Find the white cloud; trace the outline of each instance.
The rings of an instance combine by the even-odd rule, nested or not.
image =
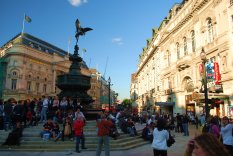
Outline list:
[[[78,7],[79,6],[83,3],[87,3],[89,1],[85,0],[68,0],[72,6]]]
[[[123,42],[122,38],[118,37],[117,38],[113,38],[112,41],[112,42],[118,45],[122,45],[123,43]]]

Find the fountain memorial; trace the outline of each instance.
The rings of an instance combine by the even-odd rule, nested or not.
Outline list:
[[[91,84],[90,81],[91,77],[83,74],[81,72],[82,59],[79,55],[78,52],[79,48],[78,43],[79,37],[85,35],[86,32],[92,30],[91,28],[82,28],[78,19],[77,19],[75,23],[76,27],[76,36],[75,34],[76,40],[76,44],[74,47],[74,54],[70,56],[69,60],[72,62],[68,73],[63,75],[58,75],[56,84],[59,89],[61,89],[61,91],[58,95],[60,99],[63,97],[69,97],[73,99],[73,100],[78,99],[80,100],[82,105],[84,105],[84,106],[89,104],[93,101],[91,97],[87,94],[87,91],[91,88]]]

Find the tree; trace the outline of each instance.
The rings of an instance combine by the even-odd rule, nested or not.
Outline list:
[[[132,101],[129,99],[124,99],[122,103],[121,103],[124,108],[131,108],[132,106]]]

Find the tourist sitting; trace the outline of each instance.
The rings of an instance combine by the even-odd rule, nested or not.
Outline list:
[[[54,122],[52,132],[52,136],[55,140],[54,139],[55,142],[60,138],[62,137],[62,132],[60,131],[59,124],[56,122]]]
[[[154,123],[149,124],[151,125],[145,124],[147,125],[143,128],[142,133],[142,138],[146,141],[147,140],[151,142],[153,141],[153,128],[152,128],[154,124]]]
[[[138,135],[136,130],[135,125],[132,119],[133,118],[128,118],[127,125],[127,131],[130,136],[133,136]]]
[[[127,129],[128,125],[126,119],[124,118],[120,118],[119,122],[119,126],[122,132],[124,132],[126,135],[128,133]]]
[[[45,139],[46,140],[50,139],[52,135],[53,125],[53,123],[51,119],[49,118],[45,124],[43,126],[43,130],[40,134],[41,138]]]

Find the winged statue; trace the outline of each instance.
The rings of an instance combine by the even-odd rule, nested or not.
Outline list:
[[[76,37],[78,43],[79,36],[82,35],[80,36],[84,35],[86,35],[84,34],[88,31],[94,30],[93,29],[88,27],[82,28],[78,19],[77,19],[75,23],[76,25],[76,33],[75,37]]]

